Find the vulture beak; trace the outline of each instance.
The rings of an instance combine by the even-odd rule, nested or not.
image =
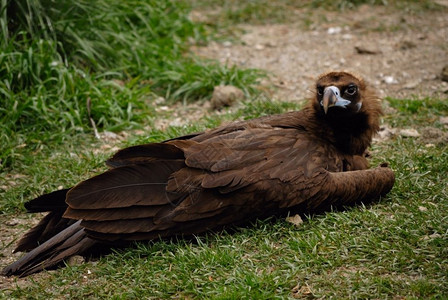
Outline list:
[[[321,102],[321,104],[324,110],[325,114],[327,114],[328,108],[335,106],[343,107],[344,108],[352,102],[350,101],[345,99],[340,96],[340,89],[335,86],[329,86],[324,89],[323,99]]]

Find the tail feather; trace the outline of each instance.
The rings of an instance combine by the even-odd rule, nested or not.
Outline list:
[[[67,204],[65,202],[66,194],[71,189],[62,189],[64,190],[59,190],[46,194],[40,196],[26,203],[25,204],[25,208],[30,212],[42,212],[60,210],[64,211],[67,207]]]
[[[56,234],[75,222],[75,221],[68,219],[62,218],[63,211],[49,212],[40,222],[26,233],[18,242],[14,252],[26,252],[31,250],[35,248],[49,239]]]
[[[22,237],[18,243],[15,252],[22,251],[29,251],[46,241],[75,222],[75,221],[61,217],[68,206],[65,201],[67,192],[71,189],[64,189],[42,195],[26,203],[25,206],[28,212],[49,212],[42,220]]]
[[[2,270],[1,274],[5,276],[17,275],[21,277],[26,276],[39,271],[57,266],[60,263],[65,259],[75,254],[81,254],[90,248],[98,242],[88,237],[84,229],[80,225],[81,221],[78,221],[73,224],[42,244],[37,247],[22,257],[14,263],[6,267]]]

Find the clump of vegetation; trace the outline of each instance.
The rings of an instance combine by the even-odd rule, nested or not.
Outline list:
[[[91,116],[98,126],[112,131],[136,126],[153,114],[149,100],[154,93],[173,100],[192,100],[209,96],[216,84],[233,84],[250,93],[259,73],[253,70],[242,70],[196,59],[187,53],[191,43],[201,43],[207,40],[207,33],[203,26],[192,22],[189,17],[189,7],[181,1],[150,0],[146,1],[64,0],[59,1],[41,0],[19,0],[15,1],[1,1],[0,28],[2,35],[0,42],[0,121],[3,125],[0,131],[0,168],[10,167],[19,156],[16,149],[19,144],[35,150],[45,140],[61,140],[60,133],[90,131],[86,102],[91,99]]]

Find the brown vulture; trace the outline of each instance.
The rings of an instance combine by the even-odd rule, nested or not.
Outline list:
[[[271,216],[299,208],[307,212],[376,199],[390,191],[394,183],[394,172],[385,165],[369,169],[365,156],[373,136],[379,129],[381,101],[360,77],[346,72],[329,72],[318,77],[314,95],[309,104],[302,110],[224,125],[214,129],[161,142],[124,148],[107,161],[108,171],[82,182],[71,188],[43,195],[25,204],[29,212],[50,212],[19,241],[16,250],[29,252],[16,262],[4,268],[1,274],[25,276],[57,265],[70,256],[87,253],[104,244],[117,245],[127,242],[197,234],[229,225],[237,225],[252,219]]]

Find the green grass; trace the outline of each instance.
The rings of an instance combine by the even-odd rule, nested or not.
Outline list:
[[[44,298],[86,297],[99,298],[111,297],[120,298],[211,298],[226,299],[255,298],[262,299],[295,297],[376,298],[443,298],[448,295],[447,278],[448,253],[446,212],[448,208],[448,188],[444,183],[448,168],[448,145],[442,144],[426,147],[418,139],[402,138],[398,136],[388,141],[375,144],[372,149],[374,166],[386,160],[396,172],[396,183],[392,192],[378,203],[350,208],[345,211],[331,212],[321,215],[303,216],[305,222],[297,228],[281,219],[260,221],[246,228],[238,229],[233,233],[222,232],[199,237],[195,239],[164,242],[139,243],[134,248],[118,250],[96,262],[64,268],[27,283],[4,291],[8,297],[17,298],[33,295]],[[60,186],[69,186],[104,169],[101,163],[110,154],[106,152],[94,154],[93,150],[102,144],[90,137],[79,135],[80,140],[68,141],[62,148],[39,152],[34,160],[23,164],[17,172],[26,175],[16,186],[1,194],[3,213],[22,212],[21,201],[45,191],[50,191]],[[152,131],[144,136],[131,135],[121,146],[160,140],[216,126],[223,121],[280,112],[298,108],[299,104],[284,104],[261,99],[248,102],[236,112],[213,116],[189,127],[172,127],[165,131]],[[445,101],[432,99],[422,100],[418,104],[405,100],[388,99],[398,112],[385,118],[389,120],[399,120],[396,125],[404,126],[447,114]]]
[[[231,84],[241,88],[248,95],[254,92],[257,79],[261,76],[261,72],[224,66],[212,61],[199,60],[189,53],[189,45],[204,43],[210,38],[202,24],[192,22],[189,17],[190,7],[182,1],[166,0],[126,1],[69,1],[29,0],[7,1],[0,1],[0,28],[2,35],[0,42],[0,152],[0,168],[14,169],[24,150],[34,151],[43,145],[42,141],[61,142],[68,136],[92,131],[88,118],[87,99],[91,100],[91,117],[99,128],[116,131],[137,127],[149,122],[154,114],[152,100],[160,95],[171,101],[191,101],[210,97],[214,86],[221,84]]]
[[[439,122],[441,116],[446,116],[448,113],[448,104],[446,101],[435,99],[425,99],[421,100],[415,99],[412,100],[408,99],[393,99],[387,98],[388,101],[391,107],[397,109],[400,114],[391,116],[386,116],[388,123],[394,126],[411,126],[415,127],[432,125],[432,126],[443,129],[444,125]]]

